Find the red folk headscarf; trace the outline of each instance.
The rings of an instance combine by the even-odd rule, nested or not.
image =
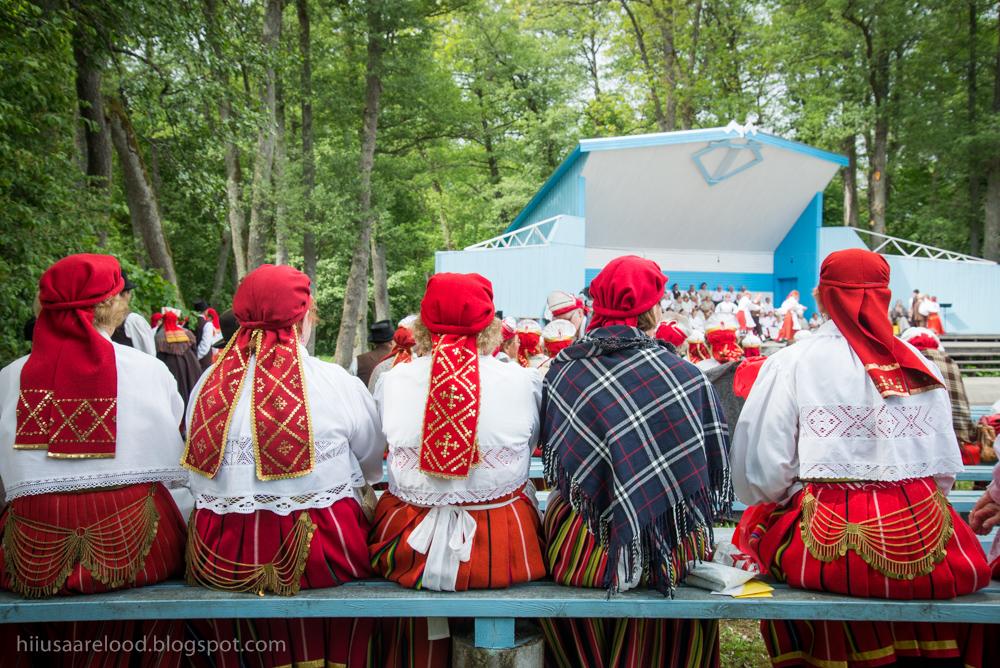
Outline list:
[[[150,328],[155,329],[161,324],[163,317],[163,312],[156,312],[150,315]]]
[[[167,343],[185,343],[190,341],[184,328],[178,324],[178,314],[172,310],[168,310],[163,315],[163,322],[165,337]]]
[[[108,255],[80,254],[66,257],[52,265],[43,275],[39,283],[39,299],[42,309],[35,323],[31,353],[20,374],[20,391],[16,411],[15,449],[47,449],[49,458],[110,458],[115,456],[117,400],[117,370],[113,344],[96,330],[93,324],[94,310],[97,305],[122,291],[124,282],[118,260]]]
[[[440,273],[431,277],[421,304],[421,321],[432,334],[432,353],[430,382],[425,408],[419,466],[421,471],[432,476],[451,478],[466,478],[480,459],[477,431],[480,411],[480,373],[477,337],[494,319],[493,293],[490,281],[477,274]]]
[[[823,261],[820,272],[819,293],[825,308],[861,362],[882,396],[905,396],[943,386],[927,368],[919,355],[894,336],[888,315],[891,293],[888,287],[890,272],[889,265],[881,255],[864,249],[848,249],[832,253]]]
[[[671,344],[678,349],[682,346],[688,336],[675,320],[661,322],[658,326],[655,335],[656,338]]]
[[[657,264],[650,260],[631,255],[619,257],[609,262],[590,284],[590,293],[593,299],[594,315],[588,327],[588,331],[601,327],[613,325],[623,325],[636,326],[638,316],[652,308],[662,298],[665,285],[668,279]]]
[[[206,319],[211,321],[213,325],[217,331],[221,331],[220,319],[217,311],[213,308],[209,307],[203,311],[203,314]]]
[[[395,332],[393,338],[393,346],[389,353],[382,360],[393,358],[392,368],[401,363],[408,363],[412,361],[412,351],[416,343],[413,333],[409,328],[400,326]]]
[[[541,352],[540,349],[542,328],[535,320],[529,319],[525,319],[518,322],[516,334],[518,338],[519,344],[517,360],[521,366],[526,368],[530,367],[530,357],[537,355]]]
[[[738,344],[736,338],[736,330],[727,328],[714,328],[706,331],[706,341],[711,349],[712,357],[720,363],[724,363],[741,359],[744,355],[743,349]]]
[[[211,478],[217,474],[223,458],[233,412],[246,379],[251,353],[256,358],[250,400],[253,442],[258,478],[264,480],[300,477],[313,471],[315,448],[307,400],[298,336],[294,326],[305,317],[311,302],[309,278],[304,274],[288,266],[263,265],[248,274],[239,285],[233,300],[233,313],[240,326],[214,365],[195,402],[182,465]]]

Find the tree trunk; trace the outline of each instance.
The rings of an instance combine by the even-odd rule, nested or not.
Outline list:
[[[107,189],[110,184],[112,168],[112,151],[101,90],[102,75],[99,65],[95,62],[88,38],[83,27],[79,25],[73,31],[73,51],[76,64],[76,89],[80,115],[84,122],[84,134],[86,151],[85,172],[89,179],[89,184],[96,189]]]
[[[273,180],[273,187],[275,206],[275,215],[274,219],[276,248],[275,255],[275,264],[280,265],[288,264],[289,260],[287,243],[288,237],[287,200],[284,181],[286,157],[285,120],[285,109],[283,93],[279,79],[277,89],[276,129]]]
[[[873,231],[884,234],[886,230],[886,209],[888,193],[886,173],[888,150],[888,143],[889,125],[885,110],[876,110],[877,115],[875,123],[873,151],[871,157],[871,164],[869,206]]]
[[[844,141],[843,150],[849,160],[849,164],[844,168],[843,175],[843,213],[845,226],[858,227],[859,221],[857,181],[857,158],[856,137],[852,135]]]
[[[391,319],[391,315],[387,281],[387,275],[386,254],[384,244],[373,234],[372,241],[372,266],[375,315],[375,321],[387,320]]]
[[[377,4],[373,0],[368,3],[367,16],[368,29],[367,44],[365,108],[363,114],[361,151],[359,163],[360,181],[359,204],[359,232],[346,287],[341,321],[336,344],[335,362],[346,368],[350,365],[354,351],[353,347],[362,301],[367,302],[367,276],[374,214],[371,207],[371,177],[374,164],[380,100],[382,91],[383,36]]]
[[[302,244],[304,271],[315,285],[316,278],[317,250],[314,228],[316,220],[316,209],[313,202],[313,193],[315,186],[315,171],[314,138],[312,116],[312,81],[310,23],[308,7],[308,0],[296,0],[299,29],[299,44],[302,61],[301,78],[301,117],[302,175],[303,195],[305,199],[304,228]]]
[[[155,196],[139,151],[135,135],[124,109],[118,102],[113,101],[108,107],[112,140],[121,164],[124,177],[125,193],[133,228],[141,240],[152,265],[166,280],[177,288],[178,297],[182,302],[178,281],[169,247],[164,234]]]
[[[626,0],[619,1],[629,19],[643,65],[650,95],[654,108],[655,121],[659,130],[665,132],[673,129],[668,123],[658,91],[655,72],[650,61],[645,43],[644,35],[631,8]]]
[[[994,156],[989,163],[986,183],[985,212],[983,235],[983,258],[995,261],[1000,261],[1000,157],[994,149]],[[994,116],[1000,116],[1000,39],[998,39],[995,60],[995,67],[992,111]],[[998,29],[1000,29],[1000,11],[998,11]]]
[[[980,255],[982,243],[982,208],[980,162],[977,139],[969,153],[970,157],[968,167],[968,195],[969,201],[968,226],[969,252],[973,255]],[[968,29],[969,51],[967,71],[967,111],[969,136],[977,137],[977,69],[978,9],[976,0],[968,0]]]
[[[245,219],[242,203],[242,179],[239,150],[231,135],[230,121],[231,113],[231,103],[227,92],[229,84],[228,78],[218,64],[222,61],[223,55],[217,34],[218,30],[216,8],[216,0],[206,0],[203,9],[207,28],[206,32],[215,62],[212,67],[213,75],[222,92],[219,102],[219,111],[220,125],[226,136],[224,159],[226,179],[227,214],[230,240],[228,244],[232,251],[237,282],[245,276],[247,272],[245,244]]]
[[[215,305],[219,304],[222,296],[228,265],[228,261],[232,251],[232,236],[227,229],[221,235],[212,289],[209,300],[211,304]]]
[[[262,38],[264,56],[267,60],[264,83],[261,87],[260,98],[264,113],[264,120],[258,132],[257,152],[254,165],[249,232],[247,247],[247,262],[249,271],[264,263],[269,211],[272,205],[272,175],[276,138],[276,78],[275,63],[280,35],[282,0],[267,0]]]
[[[362,354],[368,351],[368,312],[369,306],[367,294],[367,288],[365,292],[365,297],[362,301],[356,325],[356,333],[354,341],[354,349],[358,354]]]

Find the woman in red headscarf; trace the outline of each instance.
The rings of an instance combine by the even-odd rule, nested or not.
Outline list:
[[[539,376],[513,364],[505,364],[491,355],[499,340],[499,321],[495,318],[491,283],[477,274],[440,274],[430,277],[415,330],[418,346],[432,352],[384,375],[374,394],[389,447],[388,464],[389,490],[378,500],[370,545],[371,560],[378,573],[406,587],[446,591],[504,588],[514,584],[546,577],[540,538],[540,523],[533,489],[527,483],[528,463],[538,435],[541,382]],[[426,619],[395,626],[386,636],[387,665],[448,665],[448,640],[429,642]]]
[[[194,334],[180,323],[180,310],[170,307],[163,307],[160,323],[154,334],[157,358],[164,363],[175,379],[178,392],[182,398],[186,408],[193,389],[201,376],[203,369],[196,354],[196,339]]]
[[[704,374],[652,337],[658,327],[666,277],[655,262],[632,255],[613,259],[590,284],[594,313],[586,338],[567,348],[553,361],[547,375],[542,430],[546,481],[552,488],[544,519],[548,564],[554,581],[565,586],[605,588],[612,592],[647,586],[670,596],[684,578],[690,561],[709,558],[713,519],[727,513],[733,495],[728,480],[727,435],[718,397]],[[550,663],[560,667],[593,666],[632,668],[651,666],[717,667],[719,660],[717,620],[627,619],[542,619]]]
[[[368,519],[363,509],[365,485],[381,481],[383,444],[374,403],[363,383],[340,367],[311,357],[301,342],[308,338],[315,317],[308,276],[288,266],[261,265],[243,279],[234,297],[233,312],[240,326],[213,367],[198,381],[188,412],[189,429],[182,464],[192,471],[190,484],[195,500],[186,557],[188,582],[222,590],[293,595],[303,589],[335,586],[371,575],[367,546]],[[250,633],[285,642],[265,663],[271,666],[317,662],[359,665],[367,658],[372,627],[369,620],[282,619],[238,622],[243,637]],[[209,632],[228,640],[236,632],[231,625],[217,620]]]
[[[832,253],[823,262],[816,296],[820,309],[831,317],[812,336],[768,358],[752,388],[736,428],[732,451],[734,488],[742,501],[757,505],[746,512],[737,533],[739,546],[779,580],[792,586],[871,598],[902,599],[953,598],[989,585],[989,570],[978,540],[945,498],[962,466],[951,419],[949,397],[939,374],[915,349],[894,336],[889,318],[889,266],[882,256],[866,250],[853,249]],[[774,665],[880,666],[897,661],[958,661],[968,666],[982,666],[983,627],[971,625],[787,620],[762,622],[762,632]]]
[[[127,315],[127,302],[120,294],[124,286],[119,263],[112,256],[83,254],[64,258],[45,271],[38,286],[41,309],[35,325],[31,353],[0,370],[0,471],[8,503],[0,519],[3,541],[0,550],[0,588],[30,598],[95,593],[156,583],[181,572],[185,531],[183,519],[166,485],[182,486],[187,474],[180,466],[182,403],[170,373],[152,357],[133,348],[112,343],[110,335]],[[140,623],[119,620],[93,624],[47,625],[41,637],[68,639],[98,636],[132,638],[135,633],[178,633],[172,622]],[[98,660],[114,660],[116,655],[103,655]],[[179,658],[168,654],[168,664]]]

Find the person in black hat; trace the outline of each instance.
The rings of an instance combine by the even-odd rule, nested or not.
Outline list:
[[[231,338],[239,328],[239,324],[232,310],[228,309],[219,316],[220,320],[220,326],[222,337],[215,341],[212,347],[216,349],[223,349],[228,343]]]
[[[389,320],[381,320],[371,325],[369,329],[369,343],[373,346],[372,351],[356,356],[357,375],[367,387],[372,371],[379,363],[388,356],[392,348],[391,344],[393,336],[395,330]]]
[[[151,355],[156,356],[154,333],[146,318],[130,310],[122,324],[116,328],[111,337],[114,342],[132,347]],[[127,277],[126,273],[123,269],[121,273],[124,281],[124,287],[121,293],[128,303],[130,303],[136,284]]]

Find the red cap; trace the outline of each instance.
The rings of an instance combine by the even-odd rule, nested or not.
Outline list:
[[[233,313],[240,325],[248,329],[279,330],[292,326],[302,320],[308,310],[311,298],[309,278],[303,273],[287,265],[272,265],[266,264],[258,267],[245,276],[236,291],[233,301]]]
[[[590,293],[594,300],[594,317],[588,329],[612,325],[628,325],[635,326],[639,315],[649,310],[662,298],[667,278],[656,262],[633,255],[617,257],[607,264],[603,270],[594,278],[590,285]]]
[[[489,280],[478,274],[439,273],[432,276],[429,280],[421,305],[420,313],[423,324],[434,334],[472,335],[481,332],[493,321],[495,312],[494,308],[492,285]]]
[[[679,348],[685,341],[688,336],[676,321],[671,320],[667,322],[661,322],[658,327],[655,333],[656,338],[662,340]]]

